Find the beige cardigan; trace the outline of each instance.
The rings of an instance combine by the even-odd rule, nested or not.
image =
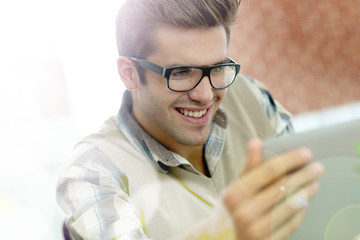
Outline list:
[[[214,212],[214,206],[219,204],[221,194],[228,184],[240,174],[244,165],[246,156],[246,143],[253,138],[265,138],[276,134],[275,130],[281,123],[280,119],[274,120],[275,124],[271,125],[259,101],[262,98],[259,91],[254,89],[254,85],[240,76],[228,90],[227,94],[222,104],[229,118],[229,122],[224,149],[219,162],[211,178],[195,174],[178,167],[170,169],[169,173],[162,173],[154,167],[145,156],[131,145],[117,127],[114,118],[110,118],[103,126],[100,132],[83,139],[74,150],[73,159],[92,148],[97,147],[111,159],[112,163],[127,175],[123,182],[127,183],[126,191],[129,195],[135,210],[134,214],[141,220],[144,231],[150,239],[170,239],[181,234],[199,239],[205,236],[215,236],[222,233],[208,233],[210,224],[222,224],[217,222],[218,218],[211,217]],[[211,231],[220,231],[220,226],[215,226]],[[125,222],[118,222],[120,230],[122,224],[128,224]],[[195,229],[190,234],[188,229]],[[112,228],[117,229],[116,225]]]

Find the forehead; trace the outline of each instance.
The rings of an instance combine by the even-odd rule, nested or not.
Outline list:
[[[155,31],[154,37],[156,49],[152,54],[148,56],[148,60],[165,67],[180,65],[208,65],[216,63],[223,60],[227,57],[227,47],[228,49],[226,33],[224,27],[220,26],[208,28],[188,28],[171,25],[164,25],[157,28]]]

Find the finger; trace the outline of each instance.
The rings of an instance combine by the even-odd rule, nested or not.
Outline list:
[[[312,158],[312,154],[310,150],[306,148],[302,148],[300,149],[293,150],[284,154],[278,155],[271,158],[256,168],[244,175],[244,177],[238,181],[238,186],[243,192],[249,196],[255,196],[256,193],[263,189],[267,187],[280,178],[284,177],[288,173],[303,166],[309,162]]]
[[[299,190],[302,190],[304,186],[308,185],[308,184],[316,182],[323,174],[324,170],[324,168],[322,164],[318,162],[314,162],[310,164],[309,164],[303,168],[295,172],[294,172],[287,177],[287,181],[286,184],[281,187],[287,194],[288,195]]]
[[[304,215],[307,209],[297,209],[294,213],[286,216],[283,220],[281,225],[274,225],[270,216],[265,217],[261,219],[261,222],[258,221],[257,223],[251,226],[246,229],[245,235],[251,239],[285,239],[293,233],[300,225]]]
[[[251,197],[247,196],[246,201],[243,201],[241,206],[237,206],[234,216],[240,224],[250,224],[263,216],[266,216],[276,204],[279,199],[278,197],[281,191],[281,186],[286,182],[285,178],[281,178],[270,188],[272,189],[277,187],[276,194],[271,194],[271,198],[269,193],[269,191],[274,192],[276,191],[272,190],[266,190],[265,193],[261,192],[258,194]]]
[[[264,188],[269,186],[269,182],[273,181],[277,183],[271,192],[276,193],[271,195],[275,196],[279,192],[280,187],[284,185],[286,180],[284,177],[287,173],[287,169],[293,169],[298,168],[311,159],[311,153],[305,149],[299,149],[288,152],[288,153],[276,156],[263,163],[259,166],[248,172],[243,176],[235,181],[229,188],[225,195],[224,202],[230,212],[237,211],[240,201],[244,206],[247,200],[253,201],[253,199],[259,198],[258,194],[259,190],[263,190]],[[249,143],[249,160],[255,162],[258,158],[256,142]],[[284,162],[289,161],[290,158],[289,168]],[[250,215],[253,213],[243,213],[246,215]],[[269,202],[272,206],[273,201]],[[278,179],[281,175],[283,178]],[[264,196],[260,196],[260,198],[264,198]],[[269,205],[263,205],[268,207]]]
[[[239,222],[248,222],[254,217],[260,215],[273,206],[281,188],[286,182],[286,178],[287,168],[283,161],[288,161],[287,159],[291,160],[289,169],[296,169],[303,165],[300,165],[311,160],[311,152],[306,149],[298,149],[276,157],[268,161],[272,161],[271,165],[267,162],[249,172],[233,184],[225,196],[224,202],[230,212],[239,219]],[[258,205],[256,199],[264,199],[269,201],[263,201],[259,206],[254,208],[253,205]],[[257,159],[258,156],[256,151],[252,152],[250,151],[252,159]],[[274,180],[270,186],[268,178],[273,178]],[[256,192],[261,189],[266,192]],[[238,207],[241,201],[242,206]],[[266,174],[270,172],[274,174]],[[276,179],[281,176],[283,178]]]
[[[302,189],[295,193],[288,195],[284,201],[282,201],[274,207],[273,207],[262,217],[258,214],[262,211],[266,211],[267,207],[263,207],[270,201],[264,201],[263,204],[259,204],[258,206],[253,208],[257,213],[253,212],[253,219],[249,220],[254,222],[254,223],[250,230],[252,237],[256,234],[256,238],[263,239],[270,235],[272,229],[276,229],[280,228],[300,210],[304,208],[308,205],[308,200],[312,198],[315,195],[319,188],[319,186],[316,182],[307,185]],[[256,222],[254,221],[256,218]]]
[[[261,164],[262,160],[262,148],[263,144],[261,140],[259,139],[252,139],[254,140],[250,140],[247,146],[247,164],[245,168],[244,173],[246,173],[248,172],[260,164]]]
[[[318,192],[319,186],[318,182],[314,182],[309,184],[302,189],[292,194],[287,195],[287,197],[272,210],[271,217],[272,227],[277,228],[282,225],[285,221],[293,216],[299,209],[306,208],[310,199]],[[262,221],[260,224],[264,224]]]
[[[317,182],[313,182],[304,187],[296,192],[286,192],[279,189],[280,194],[275,197],[270,198],[272,199],[260,197],[252,199],[244,203],[236,209],[233,215],[237,222],[244,225],[250,224],[253,222],[257,221],[256,225],[257,224],[261,228],[255,231],[262,231],[262,228],[266,227],[266,221],[271,217],[273,225],[280,225],[282,221],[291,215],[299,209],[307,206],[309,201],[315,194],[318,190],[319,187]],[[267,234],[266,230],[264,234]]]
[[[252,139],[254,140],[250,140],[247,146],[247,163],[244,171],[242,175],[245,174],[250,171],[262,162],[262,141],[259,139]],[[230,212],[233,212],[238,206],[240,202],[241,201],[246,197],[241,190],[240,190],[235,182],[229,187],[227,192],[224,197],[224,202]]]
[[[299,211],[296,214],[285,222],[283,226],[273,231],[271,235],[271,240],[283,240],[287,239],[298,229],[302,222],[304,218],[306,211],[307,210],[303,209]]]
[[[323,174],[324,170],[323,165],[318,162],[314,162],[302,168],[278,180],[258,194],[256,197],[262,199],[271,199],[275,197],[279,200],[285,196],[292,191],[299,190],[304,186],[310,183],[315,181]]]
[[[233,215],[240,224],[248,224],[265,214],[273,209],[275,205],[280,205],[282,201],[287,203],[282,205],[281,210],[290,214],[296,209],[306,206],[308,202],[318,190],[318,186],[315,181],[323,172],[323,168],[321,164],[315,162],[294,173],[287,179],[289,177],[284,177],[278,180],[269,187],[255,196],[246,199],[248,201],[243,201],[241,206],[233,209]],[[276,219],[275,217],[275,222],[280,223],[281,221],[280,217],[284,215],[280,213]]]

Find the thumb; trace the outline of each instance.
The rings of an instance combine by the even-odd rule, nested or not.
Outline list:
[[[262,140],[258,139],[253,139],[249,141],[247,145],[247,161],[246,166],[243,173],[246,173],[250,171],[262,163],[262,150],[263,144]]]

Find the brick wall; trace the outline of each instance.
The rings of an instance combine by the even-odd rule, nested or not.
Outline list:
[[[334,0],[305,0],[301,1],[279,0],[242,0],[239,13],[238,24],[234,26],[229,55],[242,65],[242,73],[258,79],[265,83],[271,91],[274,97],[293,113],[298,113],[315,110],[360,100],[360,0],[348,0],[344,1]]]

